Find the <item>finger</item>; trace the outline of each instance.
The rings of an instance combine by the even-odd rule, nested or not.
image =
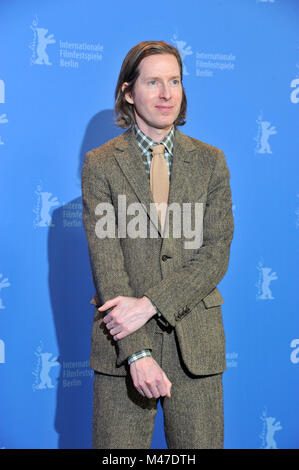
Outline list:
[[[145,395],[140,385],[138,384],[137,386],[136,382],[137,376],[136,377],[136,372],[134,368],[134,367],[130,369],[131,371],[131,375],[133,384],[136,390],[144,397],[145,397]]]
[[[145,393],[140,383],[139,383],[137,370],[136,369],[136,362],[138,361],[135,361],[131,363],[130,368],[131,380],[132,378],[133,385],[138,392],[144,397],[145,397]]]
[[[161,382],[157,385],[159,396],[166,396],[167,394],[167,388],[166,384],[163,379],[163,381]]]
[[[171,391],[172,383],[168,380],[167,394],[166,396],[170,398],[171,398]]]
[[[166,396],[170,398],[171,396],[170,390],[172,385],[172,384],[167,377],[165,373],[164,376],[163,384],[164,388],[164,395],[162,396]]]
[[[146,384],[143,382],[140,386],[144,393],[147,398],[149,399],[153,398],[152,392],[151,391],[147,384]]]
[[[121,326],[116,326],[118,327],[113,327],[111,328],[110,326],[110,334],[113,335],[118,335],[116,334],[121,333],[122,329]]]
[[[99,312],[100,310],[104,310],[109,307],[106,306],[107,303],[105,302],[102,306],[98,308]]]
[[[110,319],[106,319],[105,316],[102,320],[105,325],[106,328],[109,329],[112,327],[112,321],[111,317]]]
[[[158,378],[158,383],[157,380],[150,383],[145,383],[145,385],[149,391],[151,395],[147,398],[158,398],[160,397],[160,393],[157,387],[159,386],[161,382]]]
[[[160,389],[159,391],[159,386],[154,384],[153,384],[151,388],[152,394],[153,397],[157,399],[161,396]]]
[[[115,318],[115,308],[114,307],[111,311],[108,307],[108,310],[110,310],[110,312],[106,313],[103,318],[103,320],[106,324],[111,323],[111,324],[117,320],[116,316]],[[114,316],[112,316],[112,312],[114,315]]]
[[[107,328],[112,329],[110,328],[115,328],[120,326],[122,325],[117,325],[115,321],[115,319],[110,317],[111,318],[104,318],[103,320],[105,323]]]
[[[157,374],[159,375],[154,375],[154,378],[152,382],[147,384],[152,393],[153,397],[157,399],[164,394],[165,394],[166,390],[166,389],[163,376],[162,374]]]
[[[113,321],[112,317],[110,316],[110,312],[108,315],[107,313],[105,317],[104,315],[103,321],[106,325],[106,326]]]
[[[117,296],[116,298],[110,299],[105,302],[102,306],[97,309],[99,310],[106,310],[111,307],[117,304]]]
[[[117,334],[115,337],[116,341],[117,340],[124,338],[132,333],[132,331],[129,331],[125,329],[122,329],[122,331],[118,333]]]
[[[114,340],[117,341],[129,335],[129,333],[124,331],[121,332],[116,334],[112,333],[111,334],[111,330],[110,330],[110,334],[112,335]]]
[[[137,391],[144,397],[145,397],[145,395],[141,388],[140,387],[136,387]]]

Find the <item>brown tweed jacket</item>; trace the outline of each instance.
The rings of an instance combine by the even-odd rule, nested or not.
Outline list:
[[[160,223],[150,210],[150,204],[154,204],[148,179],[133,130],[129,130],[86,154],[82,174],[83,220],[87,238],[92,272],[96,293],[90,303],[100,306],[107,300],[120,295],[140,298],[145,294],[156,304],[163,317],[176,331],[183,360],[190,373],[199,375],[212,374],[225,371],[225,337],[223,327],[221,307],[223,300],[217,286],[227,271],[234,226],[232,210],[229,170],[222,150],[186,135],[177,128],[175,132],[173,161],[168,204],[203,202],[203,236],[202,245],[196,249],[185,248],[184,242],[188,241],[183,232],[180,238],[175,238],[170,231],[169,237],[162,237]],[[123,376],[127,374],[126,361],[128,356],[143,349],[151,349],[154,358],[154,332],[158,316],[152,317],[142,328],[118,341],[114,341],[102,320],[104,313],[100,313],[95,309],[92,337],[90,364],[93,369],[103,373]],[[156,230],[156,237],[134,238],[117,236],[118,195],[125,195],[127,208],[131,203],[142,203],[146,215],[148,234]],[[112,204],[115,210],[116,234],[114,238],[97,238],[95,227],[99,217],[95,215],[96,205],[104,202]],[[126,215],[125,226],[133,216]],[[172,227],[172,212],[170,211],[169,226]]]

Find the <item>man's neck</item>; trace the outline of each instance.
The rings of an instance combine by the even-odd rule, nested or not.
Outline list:
[[[173,124],[166,128],[160,129],[158,129],[143,125],[143,123],[138,123],[139,122],[136,123],[139,128],[145,135],[149,137],[156,142],[161,142],[164,138],[170,131],[172,127]]]

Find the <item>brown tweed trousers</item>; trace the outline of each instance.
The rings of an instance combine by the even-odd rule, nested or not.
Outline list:
[[[165,437],[168,449],[206,449],[223,448],[224,435],[222,374],[200,376],[189,373],[182,360],[175,333],[175,329],[158,324],[154,339],[155,359],[172,383],[171,392],[171,398],[165,397],[159,397],[163,409]],[[92,446],[96,449],[149,449],[151,445],[158,400],[145,398],[134,388],[129,371],[126,377],[111,376],[96,372],[94,377]]]
[[[226,369],[225,352],[225,337],[223,327],[221,307],[223,300],[217,286],[227,271],[234,226],[233,221],[229,171],[222,150],[186,135],[178,129],[175,129],[173,161],[168,205],[203,202],[203,238],[201,247],[189,249],[183,244],[189,241],[183,232],[179,239],[172,235],[173,213],[169,214],[169,237],[162,237],[160,222],[150,209],[154,204],[149,183],[133,129],[129,130],[86,154],[82,175],[83,220],[87,238],[92,272],[96,293],[90,303],[100,306],[107,300],[120,295],[140,298],[145,294],[156,304],[162,315],[161,320],[154,316],[142,328],[118,341],[114,341],[102,320],[106,312],[100,313],[95,309],[92,338],[90,365],[96,371],[94,386],[94,436],[98,435],[99,422],[96,417],[106,415],[106,423],[113,422],[111,415],[126,407],[124,393],[128,399],[128,386],[107,386],[113,379],[122,378],[121,383],[131,382],[126,358],[143,349],[152,349],[152,355],[157,362],[162,360],[162,347],[161,338],[166,338],[170,345],[163,351],[171,351],[172,357],[165,358],[170,373],[178,386],[182,377],[200,377],[201,381],[194,380],[208,390],[207,384],[213,384],[211,392],[203,396],[220,396],[222,372]],[[118,204],[120,195],[125,195],[127,208],[131,203],[141,203],[146,216],[148,233],[156,233],[155,237],[135,238],[117,236],[119,223],[126,227],[133,216],[123,214]],[[112,238],[98,238],[95,229],[99,217],[95,214],[96,205],[104,202],[112,204],[115,212],[116,236]],[[193,406],[186,398],[199,397],[198,392],[195,396],[187,384],[185,390],[181,389],[181,398],[185,395],[185,400],[178,402],[176,413],[180,416],[180,407],[189,408]],[[106,397],[120,405],[109,412],[109,405],[104,414],[102,407]],[[131,423],[137,434],[141,432],[132,415]],[[98,401],[99,387],[103,387],[101,393],[102,406]],[[221,405],[214,402],[218,415]],[[204,412],[211,417],[211,408]],[[133,438],[131,446],[137,445]],[[161,333],[165,325],[168,330]],[[138,392],[131,389],[135,397]],[[190,426],[189,418],[183,414]],[[139,400],[147,400],[140,395]],[[202,406],[199,414],[204,414]],[[174,393],[174,384],[170,393]],[[119,448],[125,448],[118,442]],[[175,349],[177,358],[173,357]]]

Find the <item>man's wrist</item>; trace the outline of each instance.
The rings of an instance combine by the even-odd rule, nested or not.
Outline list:
[[[157,314],[160,318],[161,314],[157,307],[152,301],[150,298],[145,295],[142,297],[148,299],[154,308],[154,313],[150,316],[153,316]]]
[[[132,364],[131,363],[144,357],[151,356],[151,350],[147,349],[143,350],[142,350],[136,353],[135,353],[129,357],[128,358],[128,365]]]

